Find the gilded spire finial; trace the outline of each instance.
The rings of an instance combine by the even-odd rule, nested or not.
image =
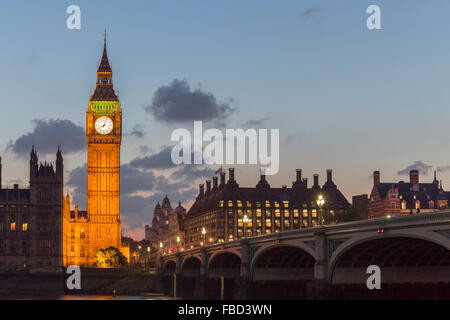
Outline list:
[[[107,38],[107,34],[106,29],[105,27],[104,36],[104,42],[106,45]]]

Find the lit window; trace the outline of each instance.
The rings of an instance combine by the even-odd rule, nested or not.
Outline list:
[[[298,217],[299,215],[299,210],[298,209],[294,209],[293,211],[294,217]]]
[[[247,207],[251,207],[252,206],[251,202],[247,201],[246,204]]]
[[[283,201],[283,205],[285,208],[289,207],[289,201]]]
[[[266,227],[271,227],[271,219],[266,219]]]
[[[280,217],[280,209],[275,209],[275,217]]]
[[[406,201],[402,201],[401,206],[402,210],[406,210]]]
[[[303,209],[303,217],[308,217],[308,210],[307,209]]]
[[[271,211],[270,210],[266,210],[266,217],[271,217]]]
[[[220,200],[219,205],[219,207],[223,207],[223,205],[224,201],[222,200]]]
[[[289,217],[289,210],[284,210],[284,217]]]
[[[312,211],[312,217],[315,218],[317,217],[317,211],[318,210],[314,209]]]
[[[14,222],[10,224],[10,229],[11,231],[15,231],[16,229],[16,223]]]
[[[265,205],[266,207],[270,207],[270,201],[265,201]]]
[[[257,217],[261,217],[261,209],[257,209],[256,211],[256,215]]]
[[[416,209],[420,209],[420,201],[416,201],[415,206]]]
[[[240,207],[242,207],[242,203],[239,199],[237,202],[237,206]]]
[[[232,200],[229,200],[228,202],[228,206],[231,207],[233,207],[233,203]]]
[[[278,202],[274,202],[275,207],[278,208],[279,207],[279,203]]]
[[[22,231],[27,231],[28,229],[28,224],[27,223],[23,223],[22,226]]]
[[[243,226],[243,220],[242,219],[238,219],[238,226],[241,227]]]

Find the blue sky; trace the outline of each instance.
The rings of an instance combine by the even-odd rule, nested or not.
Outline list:
[[[371,193],[371,171],[380,170],[383,181],[409,179],[396,173],[422,160],[423,180],[431,180],[433,168],[450,166],[449,132],[447,125],[450,114],[450,42],[447,38],[450,26],[448,1],[277,1],[105,1],[3,1],[0,5],[0,99],[1,103],[0,132],[0,154],[3,159],[3,185],[18,182],[27,185],[28,156],[18,155],[6,146],[36,128],[36,120],[63,119],[83,127],[90,90],[94,90],[96,69],[101,57],[103,29],[107,28],[109,57],[113,68],[115,88],[120,90],[120,98],[124,114],[124,130],[130,133],[136,125],[144,136],[128,135],[123,138],[122,163],[126,165],[136,158],[159,153],[170,141],[170,132],[180,124],[162,122],[143,109],[151,103],[158,88],[169,85],[174,79],[184,80],[193,88],[209,93],[236,110],[226,119],[226,127],[238,128],[248,121],[269,118],[261,123],[261,128],[280,128],[281,166],[279,174],[268,179],[272,185],[290,184],[295,176],[295,168],[303,168],[304,174],[312,180],[312,174],[319,173],[323,182],[326,168],[334,169],[334,180],[350,201],[353,194]],[[145,170],[152,180],[162,176],[167,190],[155,184],[144,190],[132,190],[146,205],[145,209],[122,208],[129,233],[133,235],[151,220],[151,203],[167,192],[175,204],[178,196],[187,203],[199,181],[190,179],[183,181],[171,179],[172,170]],[[382,31],[366,29],[366,7],[372,4],[381,6]],[[65,154],[66,181],[70,180],[71,172],[85,163],[86,153],[82,151]],[[238,168],[236,175],[240,185],[255,185],[258,179],[258,166]],[[68,30],[66,9],[71,3],[81,7],[81,30]],[[446,187],[450,180],[450,172],[441,169],[439,176]],[[41,155],[41,159],[54,160],[54,154]],[[176,185],[183,185],[183,191],[173,192]],[[68,185],[70,193],[76,193],[75,187]]]

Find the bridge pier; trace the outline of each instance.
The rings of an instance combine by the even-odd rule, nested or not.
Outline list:
[[[153,286],[153,290],[156,292],[161,292],[162,290],[162,285],[163,279],[162,281],[163,275],[163,269],[164,261],[162,257],[163,256],[160,256],[158,261],[157,272],[155,279],[154,285]]]
[[[307,291],[306,293],[307,299],[318,300],[328,299],[331,294],[331,286],[328,279],[328,240],[326,235],[324,231],[319,229],[315,234],[316,260],[314,266],[314,279],[307,284]]]
[[[250,263],[251,259],[250,254],[250,247],[247,239],[243,239],[240,243],[241,247],[241,258],[240,277],[234,281],[234,288],[233,299],[240,300],[244,300],[249,297],[250,281]]]
[[[205,299],[207,295],[207,279],[206,275],[208,259],[208,254],[206,250],[203,246],[200,250],[201,261],[200,270],[200,276],[195,279],[194,290],[194,298],[197,299],[202,300],[200,299]]]

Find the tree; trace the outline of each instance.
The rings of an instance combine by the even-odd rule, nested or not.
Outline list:
[[[96,255],[96,266],[99,268],[118,268],[123,267],[127,265],[127,260],[125,256],[120,252],[120,250],[115,247],[111,246],[111,247],[104,249],[100,249],[98,253]]]

